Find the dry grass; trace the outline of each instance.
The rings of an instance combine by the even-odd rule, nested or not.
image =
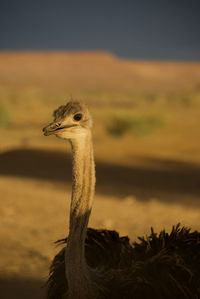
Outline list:
[[[9,117],[9,126],[1,126],[0,131],[1,136],[0,155],[1,224],[0,233],[1,246],[0,251],[0,292],[4,299],[21,298],[41,298],[43,291],[39,289],[47,275],[49,262],[56,251],[52,242],[67,235],[71,177],[69,149],[66,144],[53,137],[46,138],[42,136],[41,128],[50,120],[53,109],[67,101],[72,94],[74,98],[83,99],[89,106],[95,119],[94,134],[95,153],[97,164],[97,189],[95,203],[90,223],[91,227],[100,227],[117,230],[123,235],[129,235],[133,241],[139,235],[147,234],[152,226],[157,230],[165,227],[168,231],[172,225],[180,222],[195,229],[199,229],[200,203],[199,179],[200,175],[200,137],[199,133],[200,121],[200,63],[151,62],[122,60],[108,53],[89,52],[83,53],[2,53],[0,55],[0,103]],[[150,134],[138,135],[129,130],[119,139],[109,135],[106,129],[113,115],[130,115],[135,119],[146,118],[150,115],[158,115],[166,124]],[[4,112],[2,118],[6,119]]]

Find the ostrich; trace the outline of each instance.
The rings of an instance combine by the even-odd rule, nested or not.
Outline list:
[[[86,106],[82,102],[72,101],[54,111],[54,121],[43,129],[45,136],[53,134],[70,142],[73,156],[73,165],[72,176],[73,180],[69,227],[69,234],[67,238],[56,242],[64,245],[60,252],[56,255],[51,265],[49,278],[47,283],[48,287],[47,294],[47,299],[61,299],[65,298],[72,299],[130,298],[141,299],[152,298],[157,299],[200,298],[200,233],[178,225],[174,226],[170,234],[162,231],[157,235],[151,228],[151,234],[145,238],[139,238],[138,242],[130,244],[128,237],[120,237],[116,231],[87,228],[93,202],[95,186],[95,168],[92,141],[92,118]]]

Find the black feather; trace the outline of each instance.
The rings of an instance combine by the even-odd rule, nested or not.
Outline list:
[[[187,227],[180,227],[180,224],[173,227],[170,234],[166,233],[163,229],[158,236],[151,228],[151,233],[147,238],[142,237],[138,238],[139,241],[131,245],[128,237],[120,237],[116,231],[88,229],[85,247],[86,258],[88,265],[92,268],[100,270],[101,279],[97,282],[101,284],[104,291],[99,298],[142,299],[200,299],[200,233],[196,231],[192,232]],[[48,299],[62,299],[66,293],[68,288],[65,276],[65,269],[64,256],[67,239],[63,239],[56,243],[65,245],[55,257],[50,268],[50,275],[47,283],[48,287],[47,296]]]

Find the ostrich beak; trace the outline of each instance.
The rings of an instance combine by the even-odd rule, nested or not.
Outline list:
[[[44,135],[47,136],[58,133],[58,131],[62,131],[69,128],[76,126],[78,126],[74,124],[66,125],[61,125],[63,124],[58,122],[54,122],[50,124],[43,128]]]
[[[50,124],[43,128],[43,131],[45,136],[48,136],[55,133],[55,131],[59,128],[61,124],[57,122],[54,122]]]

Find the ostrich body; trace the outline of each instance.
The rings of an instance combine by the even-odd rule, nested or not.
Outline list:
[[[73,180],[70,213],[69,234],[67,238],[57,242],[65,245],[55,257],[51,265],[47,297],[49,299],[61,299],[65,298],[72,299],[130,298],[141,299],[152,298],[157,299],[200,298],[200,235],[197,231],[193,232],[186,228],[182,228],[178,225],[172,229],[170,234],[163,231],[158,235],[154,233],[153,228],[150,236],[146,238],[139,238],[139,243],[130,244],[128,237],[119,237],[118,233],[114,231],[92,229],[87,227],[94,197],[95,183],[95,171],[91,131],[92,121],[90,114],[86,106],[78,102],[72,101],[54,111],[54,121],[43,129],[45,136],[53,134],[70,142],[73,155],[73,169],[72,176]]]

